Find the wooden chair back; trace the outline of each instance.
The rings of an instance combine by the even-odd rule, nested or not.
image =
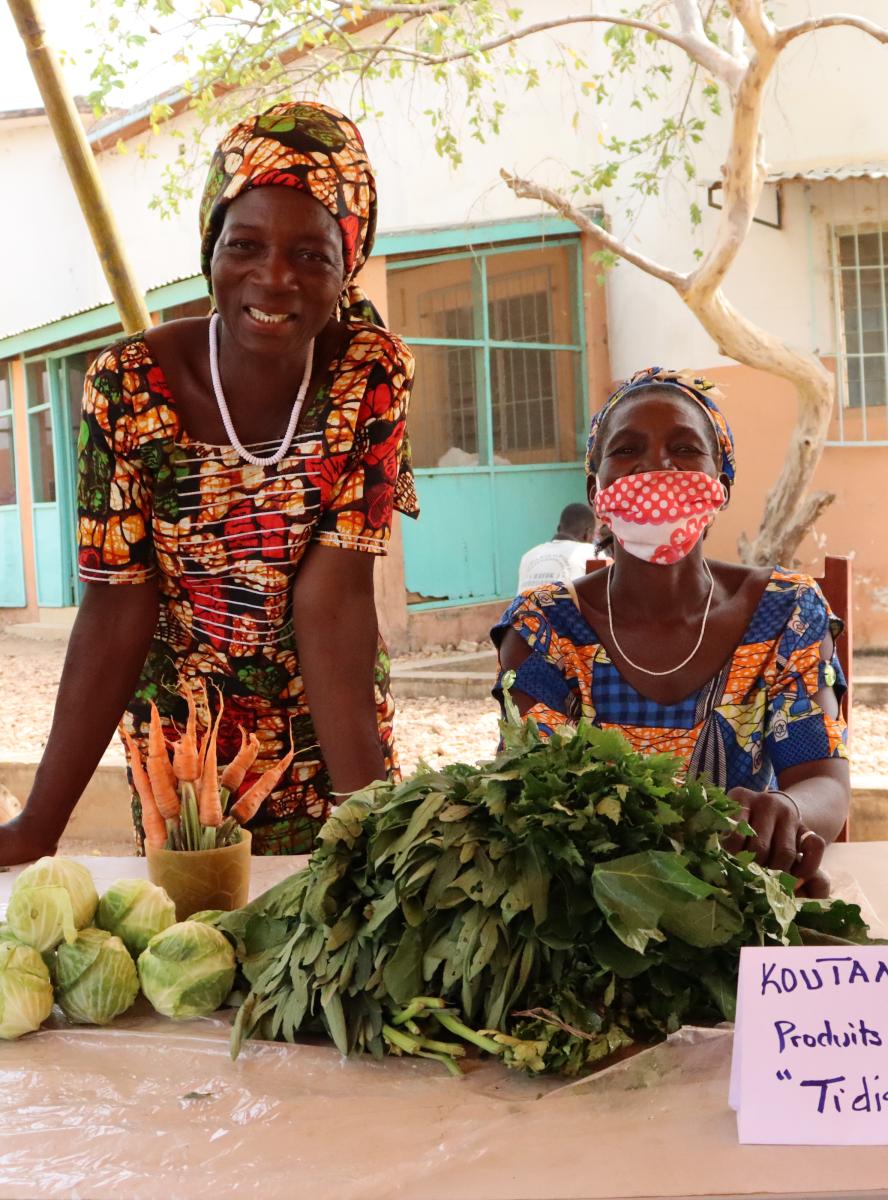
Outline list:
[[[823,576],[816,579],[831,609],[844,624],[844,633],[836,642],[836,652],[847,682],[847,690],[842,702],[842,712],[848,726],[850,738],[852,714],[853,615],[852,592],[852,559],[842,556],[826,556]]]
[[[844,634],[837,640],[836,647],[837,656],[847,683],[847,690],[842,701],[842,713],[847,724],[849,745],[852,731],[853,648],[852,560],[844,556],[825,556],[824,575],[816,579],[833,613],[844,622]],[[835,840],[843,842],[850,840],[849,820]]]

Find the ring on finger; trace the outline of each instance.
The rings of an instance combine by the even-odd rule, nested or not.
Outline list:
[[[804,844],[807,839],[818,836],[814,830],[807,830],[802,833],[797,842],[797,860],[802,858],[804,851]]]

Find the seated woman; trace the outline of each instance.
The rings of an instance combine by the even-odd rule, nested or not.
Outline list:
[[[492,633],[500,657],[499,697],[505,676],[521,714],[535,718],[543,732],[583,717],[604,728],[618,728],[637,750],[680,754],[692,775],[706,775],[738,800],[756,836],[749,843],[760,863],[804,878],[809,895],[825,895],[829,884],[819,870],[825,845],[837,837],[847,817],[850,793],[845,724],[839,709],[845,683],[833,649],[841,627],[812,578],[779,567],[755,567],[705,560],[702,537],[718,511],[727,506],[734,477],[734,442],[710,382],[656,369],[638,373],[611,396],[592,421],[586,460],[589,501],[607,532],[612,564],[567,586],[554,583],[525,592],[512,603]]]

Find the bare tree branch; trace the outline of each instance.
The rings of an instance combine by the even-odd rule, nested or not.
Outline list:
[[[684,297],[688,306],[715,342],[721,353],[749,366],[784,378],[796,388],[798,399],[798,415],[786,454],[783,470],[768,494],[760,528],[753,544],[743,546],[744,559],[762,564],[779,561],[795,548],[808,526],[803,523],[815,509],[806,510],[816,498],[805,499],[805,489],[821,457],[833,407],[835,390],[834,378],[816,354],[792,349],[774,335],[756,325],[735,308],[718,288],[707,296],[689,291]],[[823,497],[816,509],[817,515],[829,503],[832,497]],[[790,547],[789,535],[796,537]]]
[[[402,15],[410,17],[420,17],[446,11],[451,7],[449,0],[430,0],[429,3],[413,5],[409,4],[370,4],[363,9],[368,16],[393,16]],[[353,5],[344,3],[339,6],[341,12],[350,9]]]
[[[765,57],[757,56],[746,71],[734,104],[733,123],[728,155],[723,168],[723,205],[713,242],[689,282],[689,290],[700,295],[711,292],[720,286],[743,244],[753,219],[766,174],[766,166],[763,160],[759,133],[765,96],[765,86],[777,56],[773,51]]]
[[[635,251],[604,229],[557,191],[544,185],[515,176],[502,169],[500,175],[519,198],[536,199],[541,200],[592,237],[598,245],[638,267],[645,272],[668,283],[682,295],[688,283],[688,277],[661,265]]]
[[[800,36],[830,27],[850,27],[862,31],[884,44],[888,44],[888,27],[882,27],[864,18],[847,14],[836,14],[829,16],[811,19],[777,30],[777,49],[782,50],[792,41]]]
[[[729,51],[734,59],[748,65],[748,57],[745,44],[745,32],[742,25],[736,18],[732,17],[728,25],[727,36]]]
[[[765,528],[765,521],[755,544],[750,543],[748,536],[744,533],[739,536],[738,548],[742,561],[768,565],[775,563],[793,565],[796,560],[796,552],[799,545],[821,515],[837,499],[834,493],[818,491],[809,494],[802,500],[793,519],[788,525]]]
[[[763,0],[729,0],[729,6],[736,19],[741,25],[755,50],[760,53],[774,46],[775,27],[765,12]]]
[[[605,14],[584,14],[543,21],[514,30],[469,49],[437,55],[426,55],[416,52],[416,59],[427,65],[442,65],[491,51],[504,45],[525,39],[535,34],[574,25],[591,24],[604,24],[637,29],[677,47],[715,76],[722,80],[733,90],[739,83],[743,68],[723,50],[709,41],[704,34],[700,36],[675,33],[656,24],[621,15]]]
[[[696,0],[671,0],[679,19],[683,37],[695,43],[700,49],[696,61],[707,68],[711,73],[725,82],[733,95],[739,86],[743,72],[748,63],[747,57],[742,51],[742,41],[739,48],[734,47],[728,52],[715,45],[707,37],[702,13]]]

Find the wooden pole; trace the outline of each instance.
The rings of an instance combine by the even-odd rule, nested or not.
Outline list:
[[[151,325],[151,319],[143,296],[138,287],[103,187],[94,156],[72,97],[67,88],[56,56],[46,44],[41,20],[34,0],[7,0],[19,31],[52,128],[107,280],[125,332],[134,333]]]

